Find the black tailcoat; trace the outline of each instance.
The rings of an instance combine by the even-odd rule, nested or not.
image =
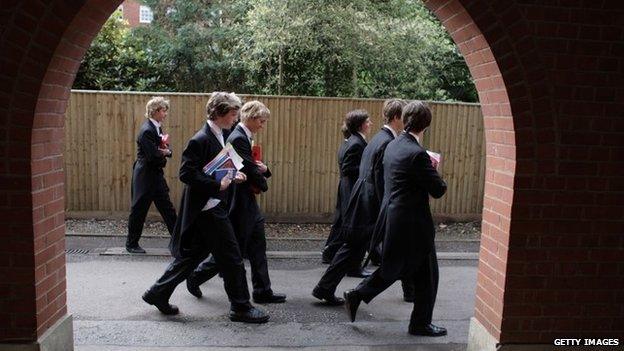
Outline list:
[[[131,192],[131,209],[128,221],[128,234],[126,247],[137,247],[142,233],[145,219],[152,202],[156,205],[164,220],[170,235],[173,231],[176,221],[176,213],[169,197],[169,188],[164,177],[163,169],[167,162],[166,157],[159,152],[161,141],[157,128],[150,120],[146,119],[139,131],[137,138],[137,158],[133,165]]]
[[[324,255],[330,262],[342,243],[342,234],[343,216],[347,209],[349,199],[352,190],[358,178],[360,163],[363,151],[367,144],[363,137],[359,133],[355,133],[348,138],[341,146],[338,152],[338,159],[340,175],[340,179],[338,187],[336,207],[332,227],[325,246]]]
[[[238,124],[228,137],[227,142],[231,143],[235,150],[243,159],[243,167],[241,170],[247,177],[247,181],[240,184],[236,184],[234,199],[230,204],[230,218],[239,242],[243,256],[245,256],[247,246],[247,242],[255,224],[264,219],[257,203],[256,196],[252,190],[252,186],[263,192],[268,191],[267,179],[272,175],[268,168],[266,173],[260,173],[258,167],[255,163],[252,155],[251,144],[243,128]]]
[[[133,166],[132,187],[133,197],[137,198],[144,194],[152,191],[154,187],[162,186],[162,182],[158,181],[163,177],[163,169],[166,165],[167,161],[165,156],[162,156],[158,149],[160,145],[161,139],[155,126],[149,119],[146,119],[140,129],[137,138],[137,158]]]
[[[336,209],[335,218],[340,218],[340,223],[337,223],[338,228],[342,226],[342,218],[346,210],[351,192],[358,178],[360,164],[363,152],[367,144],[363,137],[358,133],[350,136],[339,150],[338,157],[340,175],[340,179],[338,188]]]
[[[385,230],[382,257],[382,263],[379,269],[384,279],[391,280],[412,274],[425,257],[435,250],[434,244],[435,230],[429,203],[429,196],[439,198],[445,194],[447,187],[433,166],[425,149],[420,146],[415,137],[408,133],[403,133],[387,145],[383,161],[385,189],[383,201],[375,230]]]
[[[185,185],[183,190],[178,218],[170,244],[171,253],[175,257],[188,257],[206,249],[199,246],[203,243],[196,237],[199,232],[196,227],[197,223],[196,219],[209,198],[218,198],[222,201],[217,205],[227,208],[227,191],[220,192],[220,182],[213,177],[204,174],[202,168],[218,154],[223,148],[221,144],[211,131],[209,126],[206,122],[203,128],[198,131],[189,141],[183,153],[179,175],[181,180]],[[216,213],[227,213],[227,211],[212,211]]]
[[[383,160],[384,152],[388,143],[395,139],[392,132],[384,127],[375,135],[364,149],[359,169],[359,177],[354,186],[348,204],[347,209],[343,215],[343,231],[346,237],[357,236],[356,240],[369,240],[377,218],[384,191],[383,168]]]

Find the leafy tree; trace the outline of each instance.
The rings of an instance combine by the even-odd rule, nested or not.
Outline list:
[[[170,86],[179,91],[190,91],[237,90],[244,78],[245,70],[232,49],[235,45],[238,36],[232,24],[240,13],[245,13],[245,8],[240,9],[241,3],[215,0],[143,0],[154,12],[154,21],[147,27],[137,28],[136,35],[148,41],[153,54],[163,62],[172,80]]]
[[[114,90],[165,90],[169,88],[162,71],[159,60],[143,48],[142,42],[135,40],[123,19],[120,10],[116,12],[108,19],[88,50],[85,55],[74,82],[74,88],[79,89]]]
[[[252,5],[242,25],[248,29],[248,36],[240,42],[241,56],[254,77],[249,87],[256,91],[272,94],[378,97],[387,97],[391,96],[442,100],[457,99],[476,101],[476,93],[463,59],[447,34],[438,22],[420,2],[405,0],[374,1],[284,0],[280,1],[256,0]]]
[[[228,90],[243,93],[291,95],[418,98],[423,99],[477,101],[477,94],[463,58],[437,19],[417,0],[142,0],[155,11],[152,25],[127,30],[117,13],[108,21],[88,52],[76,83],[77,88],[198,91]]]

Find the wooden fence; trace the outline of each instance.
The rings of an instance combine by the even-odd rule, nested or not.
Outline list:
[[[338,176],[336,152],[342,140],[339,128],[346,112],[356,108],[367,109],[373,122],[371,137],[381,127],[381,111],[384,100],[274,96],[256,96],[244,95],[245,100],[257,99],[266,104],[272,113],[266,129],[255,139],[262,145],[264,157],[273,174],[269,181],[269,191],[259,196],[260,206],[271,221],[329,221],[334,210]],[[65,154],[66,207],[69,217],[89,216],[126,217],[129,211],[132,168],[136,152],[136,135],[144,117],[144,104],[155,94],[149,93],[72,91],[65,121]],[[434,116],[432,125],[425,135],[424,143],[427,148],[442,153],[444,160],[441,172],[449,187],[447,195],[440,200],[433,200],[432,207],[435,215],[460,220],[480,217],[483,201],[485,159],[483,121],[479,104],[441,103],[431,102],[430,106]],[[174,154],[164,171],[171,190],[171,197],[176,208],[179,203],[182,185],[177,178],[181,153],[187,141],[204,122],[207,94],[162,93],[171,101],[169,116],[162,128],[171,135]]]

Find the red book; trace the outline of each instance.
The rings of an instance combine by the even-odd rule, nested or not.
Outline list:
[[[252,148],[252,157],[254,161],[262,161],[262,149],[260,145],[253,145]]]
[[[161,137],[160,148],[165,149],[167,149],[170,143],[169,142],[169,134],[163,134]]]
[[[252,157],[254,162],[262,161],[262,149],[260,145],[253,145],[252,148]],[[259,194],[261,193],[260,189],[253,185],[250,186],[251,191],[255,194]]]

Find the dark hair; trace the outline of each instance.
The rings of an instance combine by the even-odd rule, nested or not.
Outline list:
[[[406,105],[403,109],[402,114],[402,118],[405,128],[404,126],[406,132],[414,132],[418,133],[422,131],[426,128],[431,124],[432,117],[431,112],[429,108],[424,102],[420,101],[412,101]]]
[[[206,114],[208,119],[213,120],[225,115],[232,110],[240,110],[242,103],[241,99],[233,93],[221,92],[213,92],[210,97],[206,105]]]
[[[369,117],[367,110],[359,109],[358,110],[354,110],[347,113],[345,119],[344,124],[346,128],[350,134],[354,134],[358,132],[362,126],[367,120]]]
[[[346,125],[347,124],[343,122],[342,126],[341,127],[341,133],[342,133],[344,138],[347,139],[351,136],[351,134],[348,129]]]
[[[384,124],[389,124],[393,119],[397,118],[401,118],[402,110],[406,103],[404,100],[396,99],[389,99],[384,102],[383,109]]]

